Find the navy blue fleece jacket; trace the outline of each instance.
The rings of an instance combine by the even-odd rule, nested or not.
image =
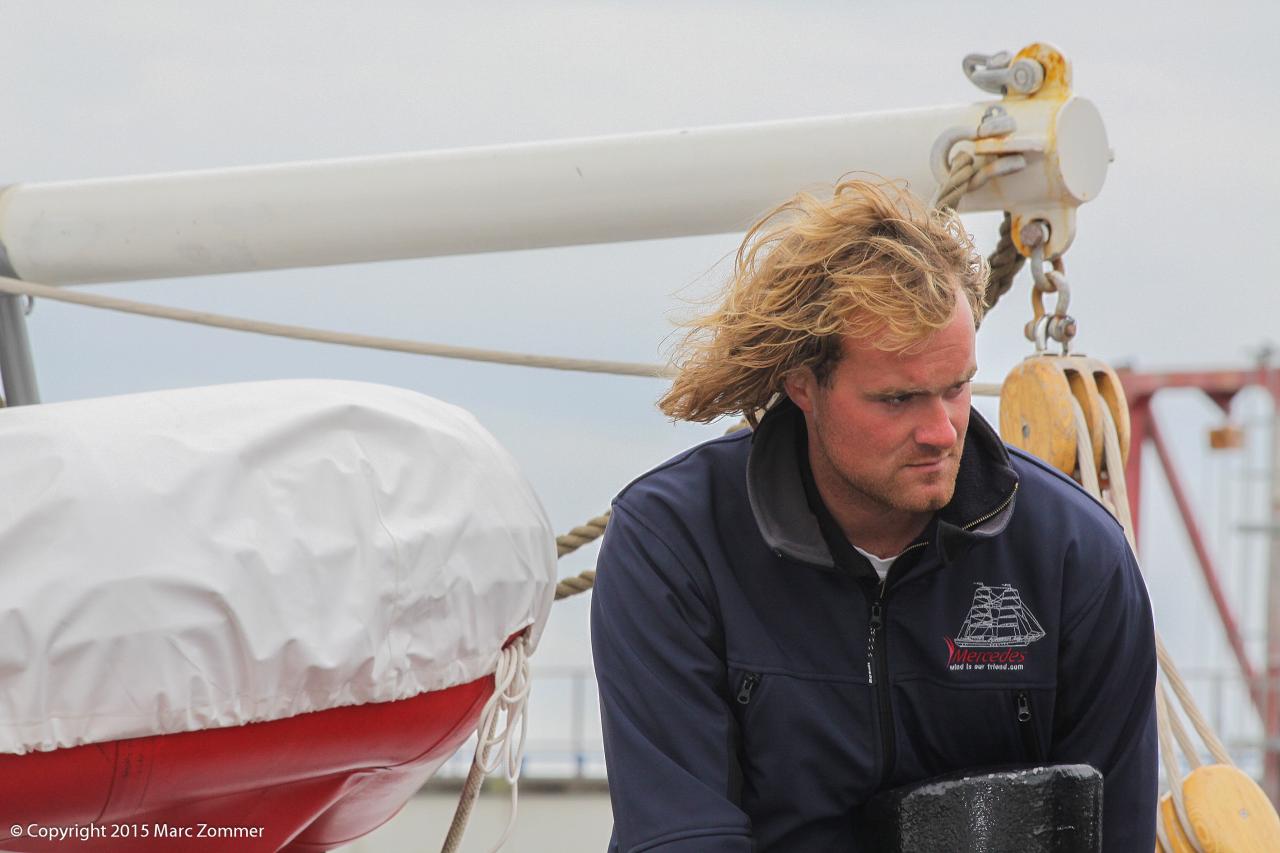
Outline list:
[[[603,544],[592,608],[592,635],[615,825],[611,852],[763,853],[852,850],[857,809],[878,791],[959,769],[1026,763],[1088,763],[1103,772],[1105,851],[1152,850],[1156,791],[1153,625],[1146,590],[1121,529],[1107,511],[1069,480],[1032,457],[1008,449],[974,411],[953,499],[894,565],[885,585],[839,533],[815,492],[803,451],[803,415],[786,402],[771,412],[754,434],[744,432],[698,445],[633,482],[617,497]]]

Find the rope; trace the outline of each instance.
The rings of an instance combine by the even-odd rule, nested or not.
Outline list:
[[[1157,633],[1156,640],[1157,659],[1166,680],[1187,717],[1216,762],[1234,766],[1229,753],[1203,715],[1181,676],[1176,664],[1164,645],[1161,637]],[[1104,441],[1104,457],[1117,516],[1121,523],[1131,548],[1137,552],[1132,534],[1132,522],[1118,433],[1109,407],[1101,405]]]
[[[1173,744],[1169,722],[1170,711],[1164,690],[1156,689],[1157,730],[1164,773],[1174,803],[1175,811],[1184,834],[1196,853],[1205,853],[1189,821],[1183,799],[1182,787],[1178,776],[1179,768],[1176,751]],[[1157,825],[1161,822],[1157,814]]]
[[[992,158],[984,156],[979,158],[966,151],[959,151],[950,160],[948,176],[939,187],[933,199],[933,207],[957,209],[959,201],[971,188],[971,184],[982,169]]]
[[[1077,463],[1081,484],[1089,494],[1101,502],[1103,501],[1099,478],[1094,463],[1094,453],[1086,417],[1078,400],[1072,395],[1071,401],[1076,432]]]
[[[575,551],[603,535],[609,519],[611,511],[607,511],[603,514],[595,517],[556,538],[557,556],[562,557]],[[565,577],[557,583],[555,594],[556,601],[593,589],[596,573],[595,569],[588,569],[575,576]]]
[[[478,737],[475,755],[455,813],[442,848],[442,853],[456,853],[461,841],[484,779],[488,774],[501,767],[510,786],[511,804],[509,818],[503,834],[490,850],[495,853],[506,843],[515,824],[518,802],[518,778],[523,756],[528,723],[526,710],[530,687],[527,635],[523,635],[501,651],[494,675],[494,691],[482,710],[477,731],[485,733]],[[505,714],[506,725],[498,732],[499,717]]]
[[[589,520],[580,526],[574,527],[571,531],[556,538],[557,556],[562,557],[599,538],[603,533],[610,517],[611,511],[606,512]]]
[[[1231,766],[1235,765],[1225,746],[1212,729],[1196,704],[1161,638],[1157,636],[1156,642],[1157,656],[1166,681],[1171,688],[1195,730],[1208,749],[1215,762]]]
[[[1197,853],[1205,853],[1186,812],[1180,778],[1180,765],[1174,743],[1180,748],[1191,771],[1203,766],[1197,749],[1168,698],[1166,684],[1172,689],[1181,707],[1215,762],[1229,766],[1235,765],[1225,747],[1204,717],[1182,678],[1160,635],[1156,631],[1155,642],[1159,672],[1156,694],[1157,728],[1163,770],[1184,835]],[[1117,429],[1109,406],[1102,404],[1101,409],[1104,444],[1104,465],[1108,478],[1112,501],[1109,506],[1120,522],[1131,548],[1136,552],[1122,454]],[[1072,398],[1080,415],[1077,419],[1077,446],[1089,444],[1088,431],[1079,404]],[[1161,818],[1157,815],[1158,834],[1169,849]],[[1096,497],[1101,498],[1101,488],[1093,487],[1088,490]],[[1080,450],[1082,471],[1085,465],[1084,451]]]
[[[583,359],[519,353],[331,331],[139,302],[26,282],[0,276],[0,293],[30,296],[126,313],[272,336],[388,351],[518,366],[617,375],[665,378],[674,375],[671,367],[641,363]]]
[[[984,305],[989,312],[1011,288],[1014,279],[1027,260],[1018,250],[1012,239],[1011,227],[1012,217],[1007,210],[1000,225],[997,246],[988,257],[989,271],[987,287],[984,296]],[[984,168],[997,158],[986,156],[976,157],[968,151],[959,151],[952,157],[948,177],[939,188],[934,198],[934,207],[956,209],[962,196],[985,182]]]
[[[1189,735],[1178,713],[1172,712],[1167,717],[1169,725],[1175,740],[1180,747],[1190,769],[1194,770],[1204,765],[1200,759],[1198,750]],[[1158,684],[1157,688],[1163,695],[1166,706],[1170,705],[1163,678]]]
[[[1012,239],[1011,228],[1012,215],[1006,211],[999,228],[999,237],[997,245],[988,258],[989,269],[988,284],[984,297],[984,301],[987,311],[991,310],[1001,298],[1011,289],[1014,279],[1026,263],[1026,259],[1018,250]]]
[[[578,575],[563,578],[557,584],[555,591],[555,600],[557,601],[591,590],[594,585],[596,574],[594,569],[584,571]]]

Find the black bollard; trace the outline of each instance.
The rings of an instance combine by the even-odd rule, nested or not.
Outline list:
[[[969,771],[950,774],[888,791],[873,798],[863,810],[858,823],[860,845],[858,849],[881,853],[1096,853],[1101,850],[1102,829],[1103,779],[1099,772],[1088,765],[1060,765],[998,771]]]

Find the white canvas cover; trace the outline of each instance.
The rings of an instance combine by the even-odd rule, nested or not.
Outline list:
[[[503,641],[528,625],[535,644],[550,609],[556,573],[554,534],[534,492],[503,448],[465,411],[414,392],[366,383],[315,380],[266,382],[160,392],[0,410],[0,753],[22,753],[123,738],[244,724],[341,706],[395,700],[467,682],[493,672]]]

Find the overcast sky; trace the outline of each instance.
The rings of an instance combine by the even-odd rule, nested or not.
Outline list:
[[[926,106],[983,99],[959,71],[963,55],[1051,40],[1074,62],[1076,91],[1100,105],[1116,155],[1100,198],[1080,212],[1077,239],[1067,258],[1081,350],[1147,368],[1242,365],[1263,340],[1279,340],[1274,266],[1280,182],[1275,156],[1280,109],[1274,42],[1280,23],[1275,3],[1065,4],[646,2],[479,3],[381,2],[10,2],[0,3],[0,28],[8,37],[0,58],[0,183],[60,180],[386,153]],[[42,395],[48,401],[169,387],[284,377],[343,377],[403,385],[467,407],[517,456],[561,531],[602,510],[627,480],[720,427],[671,426],[653,407],[662,383],[462,363],[270,339],[44,303],[29,319]],[[735,247],[739,235],[721,236],[98,287],[98,292],[304,325],[475,346],[613,359],[658,360],[681,296],[695,296],[721,281],[716,262]],[[1216,630],[1185,631],[1212,617],[1177,528],[1156,524],[1145,556],[1157,609],[1178,654],[1194,662],[1222,660]],[[1214,414],[1197,400],[1171,399],[1160,409],[1206,505],[1235,488],[1198,448]],[[1019,332],[1028,315],[1026,274],[979,336],[980,380],[997,381],[1030,349]],[[558,663],[587,661],[585,601],[557,605],[541,661]],[[1214,517],[1223,548],[1255,560],[1258,546],[1228,537],[1230,521]],[[995,215],[966,219],[983,247],[994,244]],[[1238,595],[1260,601],[1256,577],[1232,583]],[[571,572],[592,564],[593,550],[563,564]],[[1148,513],[1168,511],[1156,483]],[[1253,497],[1231,499],[1251,511]]]

